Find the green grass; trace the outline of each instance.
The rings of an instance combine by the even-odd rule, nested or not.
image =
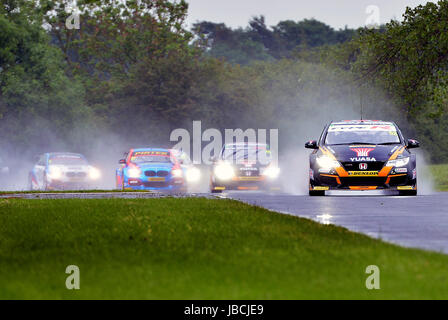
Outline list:
[[[380,299],[448,298],[448,255],[398,247],[338,227],[321,225],[308,220],[280,214],[229,200],[214,200],[199,198],[165,198],[161,199],[53,200],[30,200],[8,199],[0,200],[0,299],[88,299],[92,298],[157,299],[331,299],[335,298]],[[65,267],[73,264],[79,266],[81,275],[81,289],[70,291],[65,288]],[[367,265],[378,265],[381,271],[381,290],[366,290],[365,285]]]
[[[448,191],[448,164],[440,164],[438,165],[431,165],[430,168],[432,175],[433,175],[434,183],[438,191]]]

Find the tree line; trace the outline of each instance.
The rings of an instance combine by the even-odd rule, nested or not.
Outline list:
[[[190,30],[184,24],[189,10],[187,1],[147,0],[137,1],[79,0],[80,29],[68,29],[66,25],[71,1],[61,0],[0,0],[0,146],[19,154],[64,145],[81,152],[91,146],[94,139],[105,132],[125,138],[131,143],[165,143],[174,128],[189,128],[193,120],[202,120],[203,126],[218,128],[280,128],[280,145],[301,147],[303,138],[314,138],[326,121],[358,116],[362,105],[365,117],[380,117],[398,122],[409,135],[421,140],[435,162],[448,161],[448,143],[443,139],[448,127],[446,73],[448,0],[407,9],[402,22],[393,21],[378,29],[336,30],[316,20],[283,21],[272,27],[266,26],[264,17],[253,17],[246,28],[233,29],[221,24],[205,21],[196,23]]]

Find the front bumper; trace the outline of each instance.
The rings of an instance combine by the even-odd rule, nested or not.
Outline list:
[[[185,189],[185,184],[183,178],[156,178],[150,179],[147,177],[141,177],[139,178],[126,178],[124,182],[124,190],[142,190],[165,191],[181,191]]]
[[[415,168],[407,168],[407,172],[405,173],[394,172],[395,168],[390,169],[385,175],[382,171],[370,174],[360,172],[354,175],[348,175],[341,176],[336,171],[329,174],[317,172],[314,170],[310,169],[310,190],[322,191],[327,190],[386,190],[384,189],[404,191],[405,190],[417,190],[417,185],[416,172]]]
[[[54,179],[47,182],[47,189],[52,190],[75,190],[88,188],[95,182],[89,179],[70,180],[64,179],[66,180],[60,180]]]

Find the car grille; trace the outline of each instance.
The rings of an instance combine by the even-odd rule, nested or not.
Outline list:
[[[384,162],[375,161],[373,162],[342,162],[343,167],[348,171],[379,171],[383,168],[384,164]],[[359,168],[359,164],[361,163],[366,163],[368,167],[367,168],[366,170],[360,170]]]
[[[389,185],[392,186],[397,186],[406,184],[408,180],[407,175],[405,175],[403,176],[391,177],[390,180]]]
[[[382,186],[386,183],[386,178],[382,177],[351,177],[349,178],[341,178],[341,182],[343,187],[352,186]]]
[[[165,177],[169,175],[169,171],[165,170],[153,171],[155,170],[147,170],[149,171],[145,171],[145,176],[150,177],[157,177],[155,176],[161,177]]]
[[[240,177],[259,177],[260,175],[260,170],[257,168],[252,168],[249,170],[244,170],[244,168],[238,168],[237,172],[237,176]]]
[[[169,183],[167,182],[145,182],[142,184],[146,187],[153,188],[165,188],[169,186]]]
[[[84,178],[88,175],[84,172],[66,172],[65,175],[70,178]]]

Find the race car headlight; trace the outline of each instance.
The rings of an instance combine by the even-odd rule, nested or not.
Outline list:
[[[172,172],[173,177],[177,178],[181,178],[183,175],[183,171],[180,169],[173,169]]]
[[[408,157],[402,157],[404,158],[400,158],[393,160],[389,160],[386,164],[387,167],[401,167],[406,166],[409,162],[410,158]]]
[[[223,164],[218,164],[215,168],[214,172],[217,178],[221,180],[229,180],[233,178],[235,174],[234,169],[230,164],[222,163]]]
[[[315,159],[319,167],[325,169],[329,169],[336,168],[340,166],[340,163],[337,161],[327,156],[322,156]]]
[[[201,174],[200,170],[197,168],[193,167],[189,169],[188,169],[186,173],[186,178],[187,182],[191,182],[192,183],[197,182],[200,180]]]
[[[53,166],[50,166],[49,169],[48,173],[48,177],[52,179],[58,179],[62,177],[62,173],[63,173],[61,168]]]
[[[141,170],[138,168],[129,168],[127,172],[129,177],[132,178],[139,178],[141,174]]]
[[[97,168],[91,167],[89,169],[89,178],[93,180],[96,180],[100,178],[101,177],[101,173],[100,172]]]
[[[264,170],[263,175],[264,175],[269,178],[274,179],[278,177],[280,173],[280,169],[277,167],[269,167]]]

